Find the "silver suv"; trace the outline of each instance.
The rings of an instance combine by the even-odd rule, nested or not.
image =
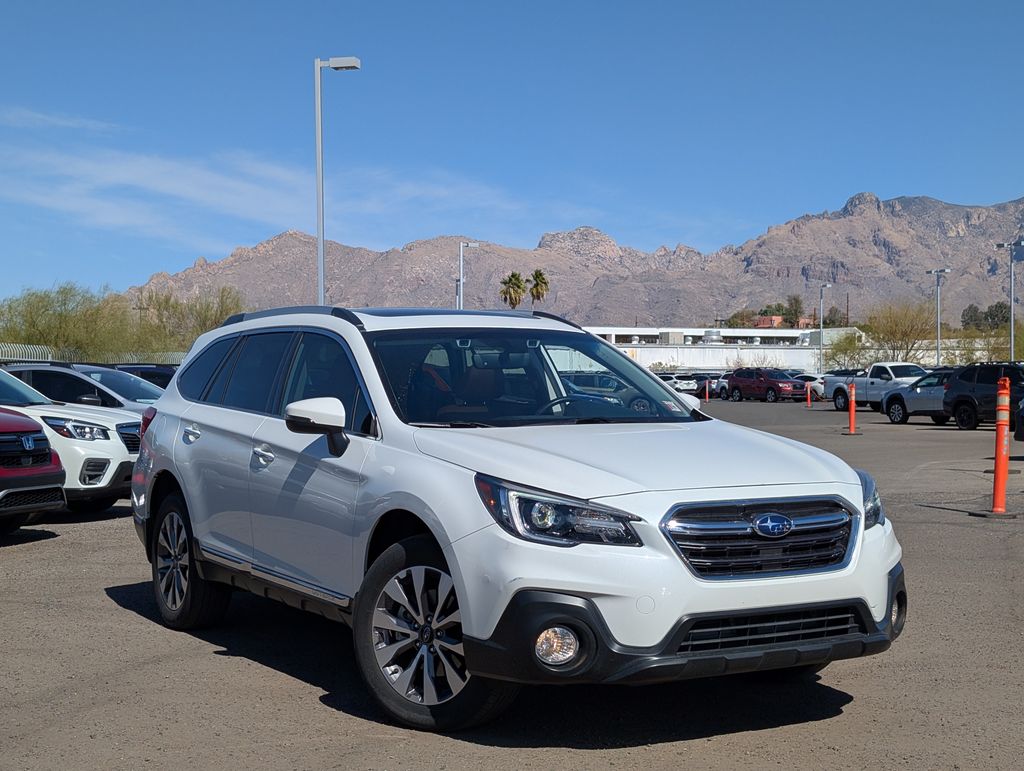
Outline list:
[[[872,479],[825,452],[712,419],[616,348],[563,320],[531,313],[311,308],[246,314],[201,337],[159,401],[142,416],[142,446],[131,484],[135,525],[151,562],[155,601],[165,623],[180,630],[217,622],[234,586],[351,623],[357,666],[372,695],[392,718],[417,728],[454,729],[490,719],[510,703],[518,683],[642,683],[779,668],[796,677],[820,670],[832,661],[885,651],[902,628],[907,608],[900,549]],[[580,372],[613,379],[635,398],[612,400],[565,385]]]

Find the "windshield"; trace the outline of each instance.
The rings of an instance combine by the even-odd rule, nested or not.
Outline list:
[[[467,427],[565,423],[686,422],[704,418],[690,413],[678,396],[664,383],[604,341],[588,334],[545,330],[458,329],[379,331],[368,336],[382,378],[398,416],[407,423]]]
[[[23,406],[53,404],[49,399],[14,376],[0,369],[0,405],[11,406]]]
[[[928,373],[921,367],[916,365],[896,365],[890,367],[894,377],[897,378],[914,378],[922,376]]]
[[[129,373],[117,370],[96,368],[85,371],[85,374],[123,398],[132,401],[149,404],[154,403],[163,393],[163,389]]]

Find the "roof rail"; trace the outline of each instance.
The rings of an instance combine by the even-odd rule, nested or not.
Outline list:
[[[532,316],[561,322],[578,329],[582,330],[583,328],[579,325],[562,317],[552,313],[538,310],[532,310]]]
[[[362,331],[364,326],[357,316],[349,309],[338,307],[311,305],[313,306],[293,306],[249,312],[238,313],[228,317],[220,326],[222,327],[249,320],[292,314],[311,314],[328,315],[348,321]]]
[[[73,368],[73,364],[79,362],[68,362],[48,360],[19,359],[17,358],[0,358],[0,365],[27,365],[50,366],[69,368]]]

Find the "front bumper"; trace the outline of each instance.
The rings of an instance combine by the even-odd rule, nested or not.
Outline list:
[[[463,638],[468,670],[479,676],[522,683],[608,683],[641,684],[812,665],[884,652],[902,630],[907,608],[903,566],[899,563],[888,572],[888,596],[886,612],[881,621],[875,621],[863,600],[854,600],[751,610],[742,612],[743,620],[777,618],[779,614],[836,615],[849,611],[857,626],[857,631],[812,639],[791,622],[783,625],[775,640],[765,642],[765,634],[753,634],[754,644],[731,647],[728,641],[701,652],[679,652],[701,633],[694,629],[706,621],[726,621],[737,612],[699,614],[682,618],[662,642],[648,648],[624,646],[615,641],[596,606],[589,599],[548,591],[522,590],[513,597],[489,639]],[[534,656],[534,643],[541,631],[555,625],[568,626],[579,636],[582,651],[575,662],[557,667],[545,665]],[[895,630],[892,623],[894,602],[897,607]]]
[[[26,513],[35,514],[61,508],[66,504],[62,488],[65,480],[65,473],[62,469],[38,474],[28,474],[16,477],[5,477],[0,492],[0,517],[18,515]]]
[[[83,501],[111,497],[128,498],[131,490],[131,480],[134,463],[129,459],[116,465],[110,464],[111,467],[105,469],[100,480],[99,484],[87,485],[82,485],[80,480],[77,486],[66,485],[65,491],[68,501]]]

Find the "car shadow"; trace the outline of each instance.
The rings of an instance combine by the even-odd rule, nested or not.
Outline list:
[[[51,539],[59,537],[59,535],[49,530],[31,527],[22,527],[12,532],[5,535],[0,535],[0,548],[27,544]]]
[[[63,524],[74,524],[105,521],[130,517],[132,513],[131,505],[125,504],[117,504],[104,511],[92,512],[81,512],[64,509],[53,511],[46,514],[38,521],[42,523]]]
[[[462,742],[495,747],[600,749],[634,747],[821,721],[837,717],[854,698],[849,694],[825,684],[819,677],[787,680],[748,675],[641,687],[613,686],[541,686],[524,688],[513,706],[495,723],[452,735]],[[320,700],[325,706],[360,718],[382,722],[390,722],[371,699],[357,671],[350,632],[344,625],[242,592],[235,593],[223,626],[188,633],[221,648],[214,655],[242,657],[324,690]],[[149,581],[106,588],[106,594],[116,605],[160,624]]]

